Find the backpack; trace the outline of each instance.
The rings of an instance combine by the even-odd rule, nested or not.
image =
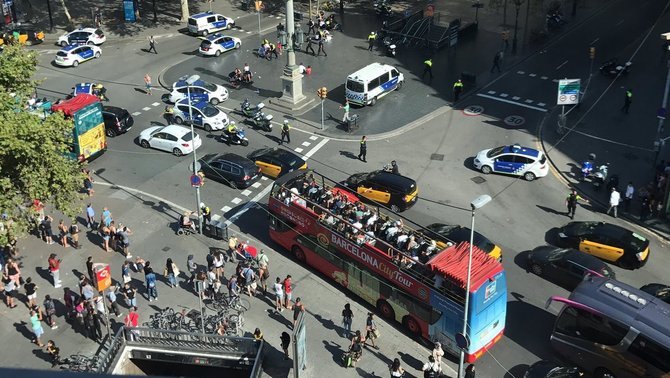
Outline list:
[[[431,364],[429,369],[424,371],[424,378],[438,378],[438,374],[437,372],[433,370],[433,364]]]

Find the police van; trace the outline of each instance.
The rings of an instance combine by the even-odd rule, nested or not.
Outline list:
[[[346,91],[345,95],[349,102],[360,105],[375,105],[377,99],[382,97],[396,89],[400,89],[404,82],[404,76],[395,67],[385,64],[377,63],[373,63],[365,67],[348,76],[345,87]]]
[[[222,15],[209,12],[203,12],[189,17],[188,22],[188,28],[189,32],[195,35],[201,35],[206,36],[211,33],[226,29],[230,29],[235,25],[235,21],[231,18]]]

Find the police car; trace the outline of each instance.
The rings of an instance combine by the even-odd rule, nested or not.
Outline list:
[[[488,174],[493,172],[519,176],[523,176],[526,180],[531,181],[539,177],[545,177],[548,173],[549,169],[546,156],[540,151],[515,144],[481,151],[477,154],[474,160],[474,166],[484,174]]]
[[[216,14],[209,12],[203,12],[189,17],[188,22],[188,31],[193,34],[206,36],[211,33],[226,29],[230,29],[235,25],[235,21],[232,18],[226,17],[220,14]]]
[[[62,35],[57,39],[57,44],[63,47],[72,44],[76,44],[101,45],[106,41],[106,37],[101,29],[91,28],[80,28],[70,32]]]
[[[219,85],[206,82],[202,80],[197,80],[190,87],[186,80],[190,76],[183,76],[176,82],[173,85],[169,100],[174,103],[187,97],[190,91],[191,99],[203,102],[209,102],[213,105],[216,105],[228,99],[229,95],[228,90],[224,87]]]
[[[60,50],[56,55],[55,64],[62,66],[68,66],[77,67],[81,63],[94,58],[100,58],[102,51],[99,47],[92,45],[68,45]]]
[[[238,38],[229,36],[225,36],[219,33],[215,34],[209,35],[206,39],[202,41],[199,48],[199,52],[203,55],[211,56],[213,55],[218,57],[222,53],[234,49],[239,49],[241,45],[241,40]]]
[[[203,128],[208,132],[216,130],[223,130],[228,126],[229,120],[226,114],[222,111],[204,101],[190,101],[187,99],[182,99],[175,104],[173,116],[175,124],[190,123],[191,119],[190,117],[192,113],[193,124]]]

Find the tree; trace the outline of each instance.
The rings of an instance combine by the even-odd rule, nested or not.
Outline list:
[[[188,19],[190,15],[189,10],[188,0],[180,0],[181,2],[181,10],[182,16],[181,20],[182,22],[186,22]]]
[[[25,105],[39,82],[32,79],[36,69],[37,54],[16,44],[5,46],[4,52],[0,56],[0,194],[0,210],[5,217],[0,231],[0,245],[4,245],[9,237],[21,237],[30,226],[30,204],[34,199],[38,199],[72,218],[81,211],[78,191],[84,179],[80,164],[66,157],[70,145],[73,125],[71,120],[64,120],[62,113],[51,114],[43,120],[40,116],[25,109]],[[7,222],[11,222],[11,226],[8,230]]]
[[[60,0],[62,8],[63,8],[64,12],[69,24],[73,24],[72,18],[65,3],[65,0]]]

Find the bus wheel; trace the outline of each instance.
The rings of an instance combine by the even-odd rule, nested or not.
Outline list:
[[[292,252],[296,259],[299,261],[304,263],[306,261],[306,257],[304,252],[301,248],[297,246],[293,246],[292,248]]]
[[[385,319],[395,320],[395,315],[394,311],[392,307],[386,300],[382,299],[381,299],[377,301],[377,308],[378,310]]]
[[[410,333],[416,335],[420,335],[421,333],[421,328],[419,324],[414,318],[410,316],[406,316],[403,320],[403,324]]]

